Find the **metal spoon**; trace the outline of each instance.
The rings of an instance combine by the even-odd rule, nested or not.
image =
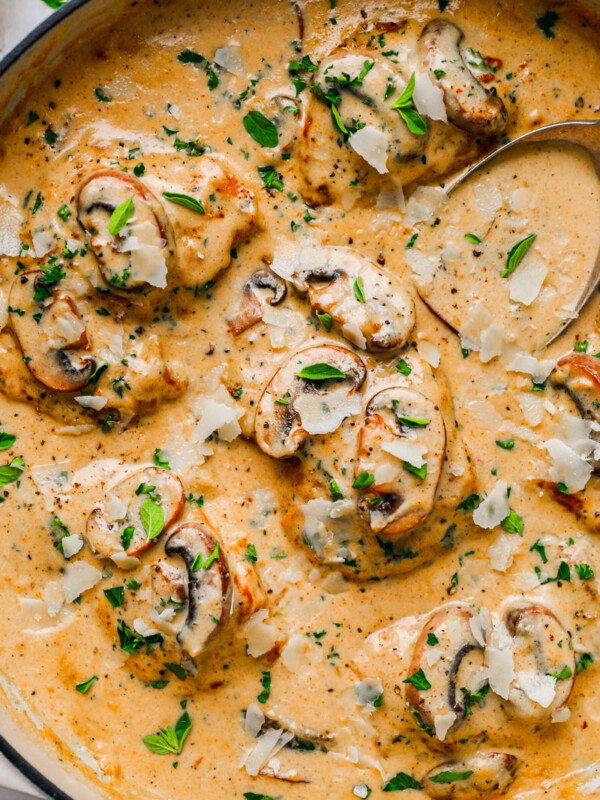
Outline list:
[[[570,121],[551,124],[526,133],[500,147],[448,183],[446,189],[446,196],[450,195],[457,187],[479,170],[514,148],[524,144],[544,142],[565,142],[581,147],[591,155],[597,174],[600,180],[600,119],[591,121]],[[594,267],[578,301],[575,311],[577,316],[596,288],[600,279],[600,249],[596,258]],[[559,336],[569,324],[571,320],[566,320],[563,324],[545,344],[546,347]]]

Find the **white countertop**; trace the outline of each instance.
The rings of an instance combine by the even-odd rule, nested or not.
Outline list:
[[[0,0],[0,59],[35,27],[53,12],[42,0]],[[36,788],[0,754],[0,785],[19,790],[39,797],[43,797],[42,793]]]

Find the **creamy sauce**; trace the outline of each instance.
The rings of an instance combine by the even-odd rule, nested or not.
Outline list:
[[[108,796],[340,798],[402,790],[406,797],[490,797],[563,798],[593,796],[599,784],[600,718],[596,706],[600,635],[597,619],[597,397],[600,381],[559,358],[600,352],[597,295],[548,348],[543,346],[569,319],[592,272],[600,227],[600,189],[589,158],[575,146],[539,145],[514,150],[443,199],[442,183],[507,137],[559,120],[599,117],[600,23],[574,4],[560,6],[555,22],[532,3],[453,2],[444,17],[464,29],[473,101],[464,105],[432,71],[413,97],[427,123],[428,133],[414,133],[392,105],[413,74],[425,74],[422,30],[440,13],[436,2],[307,4],[226,2],[198,7],[174,1],[137,3],[112,29],[70,51],[68,60],[34,86],[1,130],[0,172],[0,415],[6,483],[2,490],[0,600],[4,615],[0,668],[18,722]],[[142,739],[177,721],[186,710],[193,725],[179,752],[153,753]],[[455,709],[447,712],[447,654],[464,640],[472,653],[458,665]],[[260,146],[247,129],[251,110],[277,122],[277,146]],[[322,362],[341,371],[336,380],[304,381],[297,373]],[[508,251],[532,233],[535,239],[504,279]],[[334,101],[320,99],[301,83],[335,88]],[[451,760],[449,785],[425,778]],[[52,277],[22,276],[43,266],[63,267]],[[421,668],[431,688],[402,683]],[[501,770],[472,758],[503,753]],[[435,48],[445,34],[428,31]],[[122,225],[110,232],[119,205]]]

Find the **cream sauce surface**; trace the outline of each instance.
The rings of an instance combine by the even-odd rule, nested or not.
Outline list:
[[[511,151],[444,198],[443,188],[453,176],[507,138],[554,121],[599,118],[600,21],[575,3],[557,6],[558,18],[531,2],[438,2],[223,2],[216,4],[140,1],[31,88],[0,135],[0,473],[2,642],[0,648],[3,700],[24,727],[108,797],[346,798],[366,796],[556,798],[592,797],[600,785],[600,754],[597,514],[600,383],[597,293],[576,316],[577,299],[592,274],[600,233],[600,188],[589,156],[572,145],[533,145]],[[187,715],[192,729],[164,753],[148,738]],[[416,73],[414,98],[399,105],[425,120],[427,133],[414,133],[393,104]],[[422,30],[440,17],[461,27],[470,50],[451,50],[454,28]],[[460,56],[469,90],[444,89]],[[510,251],[533,233],[536,238],[512,257],[510,274],[502,278]]]

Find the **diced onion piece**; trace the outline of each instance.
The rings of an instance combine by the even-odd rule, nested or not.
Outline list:
[[[382,174],[388,173],[387,160],[388,136],[380,129],[372,125],[367,125],[350,136],[348,142],[358,155],[362,157],[365,161],[379,173]]]

